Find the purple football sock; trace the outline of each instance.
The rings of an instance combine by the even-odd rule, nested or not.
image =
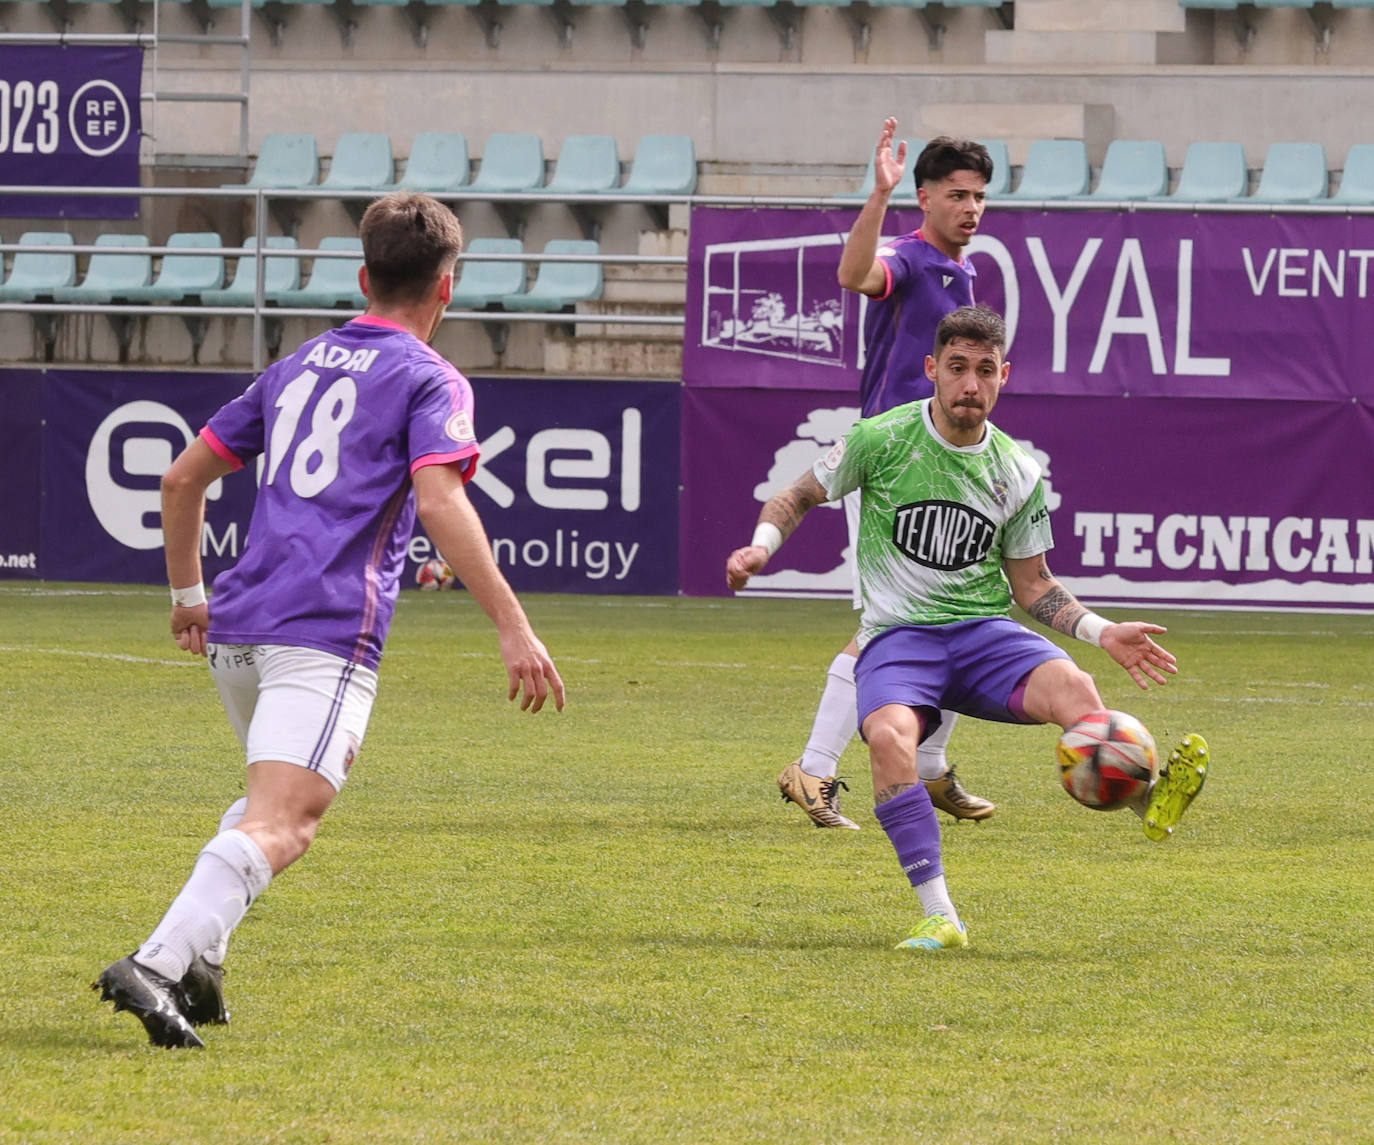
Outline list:
[[[875,808],[875,815],[892,843],[902,868],[914,887],[943,874],[940,829],[935,810],[923,783],[916,783],[899,795]]]

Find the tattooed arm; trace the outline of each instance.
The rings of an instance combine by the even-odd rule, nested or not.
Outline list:
[[[1166,632],[1164,627],[1142,622],[1110,622],[1087,609],[1049,571],[1043,553],[1033,557],[1005,560],[1004,564],[1014,599],[1033,619],[1054,630],[1102,647],[1123,668],[1141,688],[1147,688],[1150,680],[1164,685],[1166,675],[1177,673],[1176,658],[1152,639],[1151,634]]]
[[[764,506],[760,514],[754,543],[734,551],[727,560],[727,583],[732,590],[743,588],[752,575],[762,571],[773,551],[792,533],[808,511],[828,499],[826,492],[809,468],[789,486],[773,496]],[[760,539],[761,533],[771,537],[771,546]]]

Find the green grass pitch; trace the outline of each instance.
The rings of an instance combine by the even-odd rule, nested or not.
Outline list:
[[[873,817],[864,750],[855,742],[842,763],[859,832],[820,832],[777,798],[774,775],[800,751],[829,660],[850,634],[854,617],[843,603],[531,596],[526,605],[568,681],[569,708],[532,717],[507,704],[493,630],[464,593],[403,594],[361,760],[310,854],[261,897],[234,939],[227,982],[232,1025],[207,1029],[205,1052],[153,1050],[135,1019],[99,1004],[88,983],[150,931],[242,782],[242,763],[206,673],[166,637],[165,591],[0,584],[0,871],[0,1142],[49,1143],[689,1143],[1265,1143],[1369,1141],[1374,1130],[1374,764],[1374,617],[1103,609],[1109,616],[1160,619],[1183,671],[1168,687],[1141,694],[1101,651],[1069,643],[1112,705],[1134,712],[1166,743],[1197,730],[1212,744],[1213,775],[1172,841],[1149,844],[1133,815],[1082,810],[1057,786],[1053,730],[962,722],[951,750],[967,786],[1000,804],[988,824],[944,824],[947,874],[973,940],[969,950],[922,958],[890,949],[915,918],[915,899]]]

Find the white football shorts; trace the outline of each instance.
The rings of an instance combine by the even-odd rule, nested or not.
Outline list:
[[[262,761],[285,761],[319,773],[340,791],[363,741],[377,690],[377,672],[332,654],[301,646],[211,644],[206,645],[211,674],[231,724],[245,750],[247,765]]]
[[[858,568],[857,553],[861,504],[861,491],[856,489],[843,496],[842,503],[845,515],[849,542],[846,552],[851,577],[852,595],[852,606],[856,611],[863,608],[862,591]]]

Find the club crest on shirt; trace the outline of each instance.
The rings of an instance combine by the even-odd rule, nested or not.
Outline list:
[[[876,256],[889,257],[896,254],[895,248],[888,246],[882,246],[877,249]]]
[[[445,431],[450,438],[456,441],[463,442],[474,440],[475,434],[470,415],[465,411],[458,411],[449,418],[445,426]]]

